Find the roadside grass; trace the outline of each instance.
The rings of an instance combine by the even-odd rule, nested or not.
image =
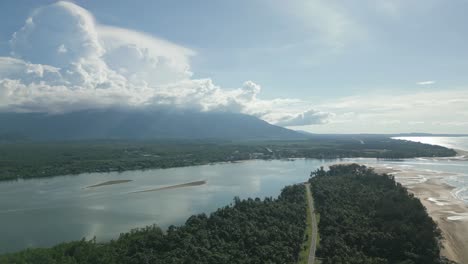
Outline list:
[[[303,245],[302,246],[301,251],[299,255],[298,264],[306,264],[308,263],[308,259],[309,251],[312,239],[312,222],[311,213],[308,205],[307,208],[307,223],[306,228]],[[308,204],[307,192],[305,192],[306,200]]]
[[[318,229],[317,232],[318,230],[317,235],[316,247],[318,248],[320,244],[320,233]],[[315,213],[317,225],[317,230],[320,222],[320,215],[319,213]]]
[[[320,221],[320,215],[319,213],[315,213],[316,220],[317,224],[317,234],[316,247],[319,248],[320,244],[320,233],[318,228]],[[316,262],[314,263],[319,264],[323,262],[318,258],[316,256],[315,261]]]

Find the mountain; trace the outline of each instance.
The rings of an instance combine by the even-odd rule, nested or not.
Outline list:
[[[288,129],[272,125],[255,117],[243,114],[206,112],[147,110],[89,110],[62,114],[30,113],[0,113],[0,140],[4,134],[10,138],[14,135],[19,138],[26,138],[34,140],[72,140],[95,139],[159,139],[163,138],[184,139],[293,139],[304,138],[304,135]]]

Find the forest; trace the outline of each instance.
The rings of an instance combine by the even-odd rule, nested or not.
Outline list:
[[[0,264],[77,264],[81,263],[92,264],[103,264],[188,263],[296,263],[305,237],[306,217],[306,202],[305,189],[303,185],[293,185],[284,188],[278,198],[266,198],[262,200],[258,198],[242,200],[235,198],[232,204],[220,209],[208,216],[204,214],[191,216],[183,226],[170,226],[165,232],[156,226],[149,226],[121,234],[118,239],[105,243],[99,243],[94,240],[85,240],[63,243],[48,249],[29,249],[13,254],[0,255]]]
[[[320,242],[317,253],[323,264],[357,263],[362,264],[370,263],[381,264],[387,263],[422,264],[450,263],[440,257],[440,247],[441,233],[436,224],[428,215],[422,203],[391,177],[385,174],[379,175],[369,168],[355,164],[350,165],[333,165],[327,171],[322,168],[312,172],[310,181],[317,212],[320,216],[319,228]]]
[[[215,162],[237,161],[253,159],[315,158],[320,159],[328,159],[362,157],[384,158],[391,159],[418,157],[449,156],[457,155],[455,151],[447,148],[406,141],[396,140],[381,136],[330,136],[313,138],[308,140],[268,141],[241,141],[195,140],[133,141],[109,140],[79,141],[50,141],[46,142],[34,141],[0,141],[0,180],[12,180],[26,178],[44,177],[95,172],[103,172],[177,167],[207,164]]]

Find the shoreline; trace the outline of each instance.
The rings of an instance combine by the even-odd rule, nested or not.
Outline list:
[[[458,155],[459,157],[463,158],[468,159],[468,151],[459,149],[454,149]]]
[[[444,238],[443,243],[444,247],[441,252],[445,256],[450,259],[459,263],[468,263],[468,208],[464,202],[455,198],[452,194],[452,192],[455,188],[440,181],[431,179],[424,183],[420,184],[409,190],[417,197],[418,197],[426,208],[429,214],[438,225],[442,232]]]
[[[415,170],[402,170],[385,167],[373,166],[378,173],[385,173],[393,175],[396,181],[402,184],[411,193],[420,200],[425,207],[429,215],[437,224],[443,235],[441,254],[451,260],[461,263],[468,263],[468,203],[456,198],[453,193],[456,187],[449,185],[443,181],[444,177],[455,175],[450,173]]]

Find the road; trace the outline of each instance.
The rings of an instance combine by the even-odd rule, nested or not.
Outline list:
[[[307,183],[305,185],[307,194],[308,204],[310,210],[312,223],[312,238],[310,247],[309,252],[308,260],[308,264],[313,264],[315,261],[315,256],[317,239],[318,231],[317,225],[317,221],[316,219],[314,206],[312,196],[310,189],[310,185],[311,184]]]

